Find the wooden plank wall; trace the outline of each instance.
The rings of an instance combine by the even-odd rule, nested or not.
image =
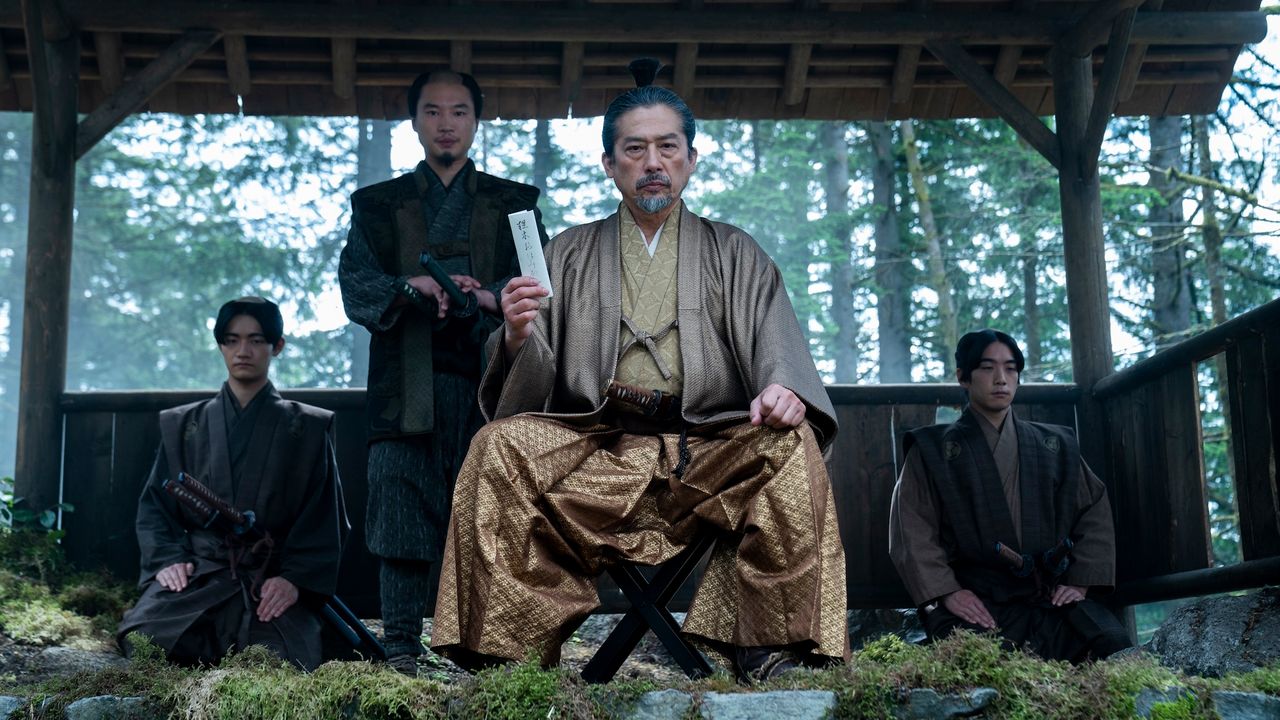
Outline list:
[[[901,459],[901,440],[905,431],[934,422],[939,406],[959,406],[963,397],[958,386],[842,386],[830,388],[841,426],[828,463],[847,560],[847,585],[850,608],[905,607],[911,604],[888,558],[888,509]],[[121,578],[137,577],[138,549],[133,529],[137,497],[153,462],[159,438],[157,416],[161,408],[201,398],[202,393],[77,393],[65,406],[64,500],[76,508],[64,516],[65,543],[70,559],[82,568],[104,567]],[[361,617],[377,617],[377,561],[365,551],[363,531],[366,488],[363,392],[358,390],[286,391],[285,396],[334,410],[336,450],[353,531],[342,564],[339,594]],[[1072,386],[1027,386],[1019,395],[1018,413],[1029,419],[1074,425],[1074,401],[1079,392]],[[619,594],[605,583],[601,586],[606,608],[623,608]],[[677,608],[689,602],[691,582],[673,603]]]

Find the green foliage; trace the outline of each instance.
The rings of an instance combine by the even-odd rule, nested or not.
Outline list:
[[[1178,675],[1157,665],[1153,659],[1141,658],[1073,667],[1065,663],[1046,662],[1023,653],[1004,651],[994,638],[962,632],[930,646],[908,645],[892,635],[872,642],[855,655],[849,667],[832,671],[838,694],[837,718],[892,718],[892,708],[912,688],[930,687],[940,692],[963,691],[978,687],[991,687],[1000,693],[993,706],[993,717],[1010,719],[1099,720],[1127,718],[1133,714],[1133,696],[1144,687],[1164,687],[1181,682]]]
[[[1184,695],[1176,701],[1156,703],[1151,707],[1149,718],[1153,720],[1191,720],[1199,716],[1199,704],[1195,697],[1188,695]]]
[[[44,530],[35,531],[25,527],[14,529],[0,529],[0,567],[43,584],[56,583],[61,580],[67,569],[65,558],[56,536]]]
[[[473,692],[466,702],[466,715],[470,717],[485,717],[494,720],[523,720],[527,718],[554,717],[554,709],[558,700],[563,672],[541,669],[534,661],[526,661],[521,663],[489,669],[478,674]]]
[[[437,683],[406,678],[388,669],[363,662],[328,663],[308,675],[275,657],[263,648],[252,647],[225,660],[217,670],[194,674],[174,689],[166,704],[179,710],[190,720],[236,720],[339,717],[420,720],[445,717],[447,690]]]

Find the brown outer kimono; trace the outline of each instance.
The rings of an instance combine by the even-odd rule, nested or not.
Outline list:
[[[807,404],[807,419],[823,449],[829,445],[837,429],[833,406],[818,375],[776,265],[749,235],[737,228],[695,216],[681,204],[677,317],[684,370],[682,416],[694,424],[747,419],[750,402],[771,383],[790,388]],[[616,371],[622,304],[618,216],[617,212],[603,220],[566,230],[546,248],[554,296],[543,304],[532,334],[508,368],[501,352],[502,327],[491,336],[487,355],[491,358],[480,388],[480,404],[488,421],[530,411],[563,420],[590,423],[599,418],[605,406],[602,391]]]
[[[921,606],[961,589],[939,538],[940,511],[918,449],[913,447],[908,453],[893,494],[890,519],[890,555],[914,603]],[[1109,588],[1114,585],[1114,533],[1110,506],[1104,486],[1081,459],[1080,468],[1085,481],[1078,484],[1077,506],[1080,510],[1073,534],[1082,538],[1072,550],[1073,561],[1062,582],[1076,586]],[[1020,533],[1021,483],[1029,480],[1019,477],[1019,456],[1012,411],[999,431],[979,415],[978,422],[993,454],[1015,527]]]

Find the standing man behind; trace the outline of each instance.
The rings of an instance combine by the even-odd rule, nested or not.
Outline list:
[[[678,554],[702,531],[711,530],[719,539],[682,630],[731,661],[742,680],[763,679],[803,663],[823,664],[847,656],[844,558],[822,452],[837,432],[833,409],[812,361],[777,267],[751,237],[736,227],[695,216],[680,199],[697,161],[694,115],[678,94],[646,84],[614,99],[604,116],[602,165],[623,198],[616,214],[562,233],[547,249],[553,297],[531,277],[515,277],[502,292],[503,329],[494,333],[480,400],[488,419],[501,418],[480,431],[459,477],[434,626],[433,646],[467,668],[520,659],[533,650],[545,665],[557,662],[565,637],[599,604],[594,579],[611,562],[659,564]]]
[[[1071,428],[1019,420],[1011,409],[1025,361],[1017,342],[1005,333],[988,329],[963,335],[956,348],[956,376],[968,395],[968,406],[955,424],[928,426],[906,434],[906,462],[893,494],[890,523],[890,555],[914,602],[922,609],[925,628],[931,640],[944,637],[958,628],[998,632],[1011,646],[1024,647],[1043,658],[1076,662],[1107,656],[1130,645],[1125,629],[1104,606],[1087,597],[1091,592],[1109,590],[1114,584],[1114,529],[1105,487],[1083,461]]]
[[[230,650],[258,643],[307,670],[320,665],[320,609],[335,589],[341,550],[348,525],[330,434],[333,413],[301,403],[283,400],[267,377],[271,361],[284,347],[282,318],[277,305],[259,297],[245,297],[223,304],[215,320],[214,335],[227,367],[228,378],[215,398],[163,411],[160,416],[161,443],[153,468],[140,496],[136,524],[141,556],[141,600],[125,614],[118,633],[122,646],[131,653],[126,635],[135,631],[150,637],[173,661],[183,664],[215,664]],[[270,539],[250,543],[206,523],[162,489],[165,480],[174,481],[181,472],[194,477],[237,511],[253,511],[255,528],[268,534]]]
[[[352,196],[352,224],[338,270],[346,314],[371,332],[367,401],[369,450],[366,539],[370,551],[381,558],[380,585],[384,638],[390,664],[402,673],[415,676],[432,562],[439,560],[449,516],[453,482],[473,436],[483,421],[475,400],[483,363],[483,341],[500,322],[497,294],[519,268],[507,214],[536,207],[538,189],[479,172],[468,157],[483,107],[482,91],[470,75],[446,70],[419,75],[407,92],[408,110],[426,156],[413,172],[357,191]],[[425,252],[435,258],[462,292],[473,294],[480,311],[460,318],[442,284],[425,273],[418,257]],[[547,237],[538,215],[538,233],[543,244]]]

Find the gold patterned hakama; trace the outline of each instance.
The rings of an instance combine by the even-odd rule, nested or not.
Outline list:
[[[789,432],[737,423],[690,428],[687,441],[692,460],[681,480],[670,472],[678,462],[679,434],[640,435],[605,426],[583,429],[552,420],[524,415],[490,423],[476,437],[457,482],[433,630],[433,648],[468,667],[499,659],[519,660],[532,650],[547,665],[558,662],[561,643],[598,604],[594,578],[612,561],[658,564],[678,554],[704,526],[721,534],[686,618],[683,632],[722,652],[733,646],[792,645],[821,656],[847,657],[844,561],[828,479],[816,439],[807,424]]]

